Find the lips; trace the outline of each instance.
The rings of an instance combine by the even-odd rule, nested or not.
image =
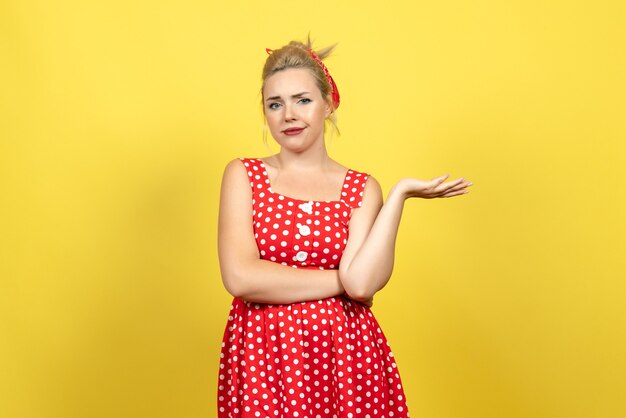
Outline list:
[[[282,132],[286,135],[297,135],[303,131],[305,129],[303,128],[290,128],[285,130]]]

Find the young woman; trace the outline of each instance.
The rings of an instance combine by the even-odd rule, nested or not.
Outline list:
[[[463,178],[446,182],[447,175],[427,181],[409,178],[401,179],[391,190],[384,205],[380,185],[371,175],[347,168],[330,158],[325,147],[325,121],[334,122],[334,115],[340,101],[337,86],[322,61],[334,47],[314,53],[309,38],[307,44],[293,41],[278,50],[267,50],[269,55],[263,69],[262,99],[264,114],[272,136],[280,146],[278,154],[263,158],[238,158],[226,165],[221,190],[218,238],[220,267],[225,288],[234,297],[222,341],[218,386],[218,417],[229,417],[397,417],[409,416],[400,376],[389,345],[371,310],[374,294],[386,285],[393,270],[395,242],[404,202],[409,197],[433,198],[463,195],[471,184]]]

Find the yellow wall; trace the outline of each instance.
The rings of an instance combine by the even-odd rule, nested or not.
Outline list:
[[[398,241],[397,266],[390,284],[375,298],[374,309],[396,356],[413,418],[613,418],[626,416],[626,267],[625,262],[626,140],[626,8],[623,1],[402,1],[391,6],[369,1],[268,2],[4,0],[0,8],[0,416],[15,418],[214,417],[218,353],[231,298],[222,287],[217,263],[216,226],[219,185],[223,167],[232,157],[265,155],[258,91],[266,47],[276,48],[311,31],[318,47],[340,42],[328,65],[343,95],[338,117],[342,135],[328,140],[331,156],[353,168],[372,173],[387,191],[400,177],[466,176],[475,183],[469,196],[443,200],[407,201]]]

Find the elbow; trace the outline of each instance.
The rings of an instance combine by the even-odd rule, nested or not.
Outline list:
[[[358,288],[350,291],[346,291],[347,296],[351,299],[358,302],[362,303],[366,303],[371,300],[376,292],[366,288]]]
[[[346,293],[351,299],[359,301],[366,301],[372,297],[375,293],[367,285],[369,281],[364,277],[357,278],[356,281],[349,276],[343,275],[340,279]]]
[[[232,278],[232,277],[227,279],[226,277],[223,277],[223,283],[225,288],[228,293],[234,297],[240,297],[241,293],[240,289],[235,283]]]
[[[245,292],[244,287],[242,281],[242,276],[235,271],[222,271],[222,281],[226,291],[234,297],[242,298]]]
[[[369,300],[373,294],[371,294],[364,289],[357,289],[353,290],[346,290],[346,292],[350,299],[363,302]]]
[[[340,278],[347,294],[350,298],[359,301],[366,301],[373,297],[389,280],[390,276],[385,274],[384,277],[379,277],[367,275],[361,275],[358,277],[344,276]],[[382,283],[382,286],[378,285]]]
[[[251,279],[252,275],[255,273],[257,265],[247,260],[240,259],[230,263],[224,263],[220,264],[222,281],[226,291],[234,297],[246,300],[251,294],[256,294],[259,289],[256,281]]]

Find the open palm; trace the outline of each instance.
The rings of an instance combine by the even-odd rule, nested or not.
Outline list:
[[[466,181],[463,177],[452,181],[444,182],[450,176],[447,174],[428,180],[422,180],[414,178],[404,178],[399,181],[397,185],[403,192],[406,197],[415,197],[428,199],[433,198],[450,197],[468,193],[467,187],[471,186],[473,183]]]

